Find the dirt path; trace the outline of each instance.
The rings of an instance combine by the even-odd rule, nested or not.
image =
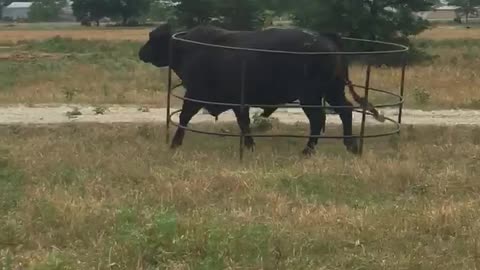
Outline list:
[[[121,106],[117,105],[107,106],[103,114],[96,114],[95,109],[97,107],[76,105],[37,105],[33,107],[21,106],[8,106],[0,107],[0,124],[6,125],[15,124],[23,124],[32,125],[71,123],[79,122],[84,123],[92,122],[101,123],[146,123],[150,122],[161,123],[165,122],[166,109],[160,108],[153,108],[146,111],[139,110],[139,106]],[[426,125],[475,125],[480,126],[480,111],[464,110],[442,110],[436,111],[404,110],[403,115],[403,124]],[[308,122],[301,109],[279,109],[272,117],[278,118],[283,123]],[[206,122],[214,122],[214,118],[207,114],[198,113],[192,121],[193,123]],[[223,114],[219,117],[219,121],[224,122],[235,121],[233,113],[229,111]],[[388,117],[397,119],[398,111],[390,109],[386,109],[381,111]],[[327,123],[336,124],[341,124],[338,115],[328,115]],[[354,114],[354,123],[360,123],[361,119],[361,114]],[[75,106],[82,115],[75,115],[69,116],[68,113],[74,111]],[[368,119],[368,124],[381,124],[372,119]],[[179,119],[175,116],[173,120],[177,121]]]

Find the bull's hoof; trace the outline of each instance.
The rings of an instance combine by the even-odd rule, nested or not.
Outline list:
[[[170,149],[174,150],[178,148],[182,145],[182,143],[177,141],[174,139],[171,144],[170,147]]]
[[[348,151],[353,154],[358,155],[360,154],[360,150],[359,141],[358,139],[350,139],[345,141],[345,145]]]
[[[309,157],[315,154],[316,152],[317,151],[313,148],[309,146],[307,146],[302,152],[303,155],[307,157]]]
[[[245,147],[252,152],[256,151],[255,150],[255,143],[253,139],[248,137],[246,138],[245,139]]]

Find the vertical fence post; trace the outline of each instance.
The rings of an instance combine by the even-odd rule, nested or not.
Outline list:
[[[404,100],[404,94],[405,78],[407,61],[406,60],[406,54],[404,54],[402,58],[402,67],[401,76],[400,95],[403,101],[403,98]],[[399,105],[398,123],[401,124],[402,120],[403,104],[403,102]],[[397,132],[400,133],[400,132],[401,131]]]
[[[166,144],[168,144],[170,140],[170,136],[169,132],[170,126],[170,113],[171,101],[172,81],[172,73],[173,55],[174,51],[173,46],[173,37],[172,37],[169,42],[169,61],[168,70],[167,97],[166,119]]]
[[[246,60],[242,60],[241,75],[241,87],[240,108],[240,115],[244,115],[243,114],[245,110],[245,87],[246,81],[245,83],[246,75]],[[240,131],[240,150],[239,148],[240,154],[240,161],[243,161],[244,149],[244,145],[245,135],[244,130],[241,126]]]
[[[362,119],[360,135],[360,143],[359,148],[360,146],[359,152],[361,156],[363,154],[364,142],[365,126],[366,124],[367,106],[369,98],[370,79],[371,73],[371,63],[369,58],[366,74],[365,90],[364,99],[365,103],[363,107],[362,114]]]

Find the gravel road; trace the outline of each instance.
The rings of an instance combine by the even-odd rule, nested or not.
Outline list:
[[[166,109],[162,108],[153,108],[146,110],[139,110],[140,106],[130,105],[118,105],[104,106],[105,110],[102,115],[95,112],[96,107],[83,105],[66,105],[58,104],[50,105],[45,105],[25,106],[13,105],[0,107],[0,124],[7,125],[17,124],[26,125],[58,124],[65,123],[147,123],[152,122],[157,123],[161,123],[165,122]],[[446,110],[426,111],[405,109],[403,113],[403,123],[417,125],[444,125],[448,126],[457,125],[476,125],[480,126],[480,111],[470,110]],[[280,122],[285,123],[308,122],[301,109],[279,109],[272,117],[278,118]],[[214,122],[214,118],[207,114],[199,113],[192,119],[192,123],[207,122]],[[219,117],[219,122],[224,122],[235,121],[234,114],[230,111],[223,114]],[[398,110],[386,109],[381,111],[385,116],[397,119]],[[327,119],[327,123],[341,124],[340,120],[337,115],[328,115]],[[354,114],[354,122],[358,124],[361,120],[361,114]],[[68,115],[77,107],[81,115]],[[368,124],[379,124],[376,120],[369,119]],[[174,116],[174,120],[179,119]]]

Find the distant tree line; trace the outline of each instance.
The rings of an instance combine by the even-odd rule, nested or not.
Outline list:
[[[431,8],[438,0],[298,0],[294,1],[288,0],[178,0],[173,2],[166,0],[74,0],[73,6],[74,14],[79,20],[87,19],[98,24],[101,18],[107,17],[119,20],[125,25],[132,19],[145,19],[169,21],[180,27],[190,27],[200,24],[214,24],[235,30],[250,30],[270,25],[274,16],[285,16],[296,25],[319,31],[339,32],[345,35],[363,38],[390,40],[407,40],[409,35],[414,35],[428,28],[428,22],[414,15],[414,12],[425,11]]]
[[[273,17],[284,17],[298,26],[320,31],[338,32],[348,36],[363,38],[388,40],[407,41],[409,36],[417,34],[428,28],[428,22],[414,15],[414,12],[425,11],[431,8],[438,0],[293,0],[73,0],[72,11],[79,22],[99,24],[101,19],[106,17],[119,22],[123,25],[128,25],[147,20],[158,21],[169,21],[180,27],[191,27],[195,25],[210,23],[234,30],[249,30],[271,25]],[[31,9],[31,15],[39,20],[51,20],[57,17],[66,0],[33,0],[34,4]],[[451,0],[452,4],[462,5],[466,14],[472,11],[472,7],[477,4],[480,0]],[[0,4],[7,5],[13,0],[0,0]]]
[[[107,17],[121,21],[122,25],[127,25],[130,19],[139,17],[149,12],[150,8],[152,4],[152,0],[74,0],[72,6],[73,11],[76,18],[81,21],[92,21],[99,25],[100,19]]]

